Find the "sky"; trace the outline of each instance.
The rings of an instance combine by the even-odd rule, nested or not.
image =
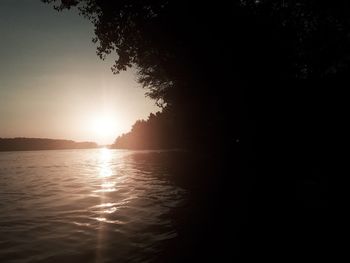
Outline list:
[[[49,5],[36,0],[0,0],[0,137],[27,137],[65,139],[69,139],[77,141],[94,141],[100,144],[111,144],[119,134],[129,131],[133,123],[138,119],[145,119],[150,113],[159,110],[153,101],[145,97],[145,92],[136,81],[136,76],[133,69],[114,76],[110,69],[113,63],[112,57],[104,61],[96,55],[96,46],[91,40],[94,35],[92,24],[74,11],[57,12]]]

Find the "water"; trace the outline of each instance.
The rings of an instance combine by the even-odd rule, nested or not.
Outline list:
[[[186,197],[186,191],[169,180],[167,169],[160,164],[152,163],[136,157],[135,152],[120,150],[94,149],[86,150],[35,151],[27,152],[0,152],[0,262],[152,262],[161,251],[165,241],[177,238],[178,234],[171,218],[171,211],[182,205]]]

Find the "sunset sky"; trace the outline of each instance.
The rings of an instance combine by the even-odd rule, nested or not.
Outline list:
[[[93,36],[93,28],[89,21],[79,16],[74,11],[57,12],[49,5],[41,3],[40,0],[0,0],[0,59],[0,137],[38,137],[62,139],[70,139],[78,141],[95,141],[101,144],[111,144],[120,133],[129,131],[133,123],[138,119],[147,117],[150,113],[158,110],[153,101],[144,96],[144,90],[135,82],[136,76],[130,71],[118,75],[113,75],[110,69],[113,60],[102,61],[96,54],[96,46],[90,41]]]

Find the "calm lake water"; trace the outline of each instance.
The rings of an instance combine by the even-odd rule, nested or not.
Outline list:
[[[122,150],[91,149],[85,150],[36,151],[24,152],[0,152],[0,262],[150,262],[155,259],[167,240],[176,239],[178,234],[174,226],[170,215],[173,210],[181,206],[186,198],[186,191],[167,179],[167,169],[161,165],[147,162],[140,158],[135,158],[135,152]]]

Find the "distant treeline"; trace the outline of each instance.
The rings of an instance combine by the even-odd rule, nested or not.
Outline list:
[[[117,138],[111,148],[134,149],[155,149],[174,148],[178,148],[182,143],[180,142],[181,136],[179,136],[180,132],[176,129],[172,120],[169,116],[169,112],[158,112],[155,114],[151,113],[147,120],[137,120],[133,126],[130,132],[123,134]]]
[[[231,136],[225,135],[223,131],[219,129],[201,125],[204,122],[199,118],[193,119],[189,113],[187,116],[180,115],[178,111],[174,111],[168,107],[159,112],[150,114],[147,120],[137,120],[132,127],[130,132],[123,134],[117,138],[110,148],[131,149],[202,149],[204,146],[207,150],[212,149],[217,145],[223,145],[230,142],[225,138],[230,137],[230,140],[235,141],[236,138],[233,132]]]
[[[70,149],[79,149],[92,148],[96,148],[99,146],[93,142],[77,142],[70,140],[47,139],[37,138],[0,138],[0,151],[17,151],[40,150],[47,150]]]

